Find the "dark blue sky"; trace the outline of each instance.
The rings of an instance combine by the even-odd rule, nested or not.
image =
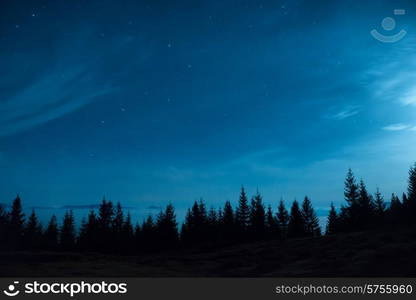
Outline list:
[[[385,196],[404,190],[408,167],[416,158],[413,154],[416,143],[416,3],[412,1],[295,0],[285,1],[56,1],[0,1],[0,20],[0,202],[10,202],[16,193],[20,193],[26,206],[44,207],[98,203],[103,196],[136,209],[138,217],[147,214],[150,206],[163,206],[170,201],[178,208],[179,214],[197,198],[202,197],[211,205],[218,206],[228,199],[236,202],[241,184],[252,194],[258,188],[264,195],[266,203],[275,203],[282,197],[287,201],[309,194],[317,208],[325,209],[332,200],[338,205],[343,201],[343,180],[348,166],[366,181],[371,192],[379,186]],[[405,29],[408,35],[396,43],[380,43],[369,34],[373,28],[388,36]],[[383,29],[380,22],[386,17],[394,17],[397,27],[389,32]],[[406,15],[394,15],[393,9],[406,9]]]

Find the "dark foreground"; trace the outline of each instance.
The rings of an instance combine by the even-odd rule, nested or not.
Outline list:
[[[407,229],[400,230],[343,234],[312,239],[300,239],[283,242],[276,241],[262,242],[222,248],[218,250],[201,249],[166,255],[118,256],[105,255],[92,253],[88,254],[40,252],[34,253],[24,252],[0,253],[0,276],[53,276],[92,276],[165,277],[326,277],[365,276],[416,276],[416,231]]]

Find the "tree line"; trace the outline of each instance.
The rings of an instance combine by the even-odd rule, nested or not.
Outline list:
[[[265,240],[282,240],[296,238],[321,236],[321,230],[317,216],[310,199],[306,196],[301,203],[294,199],[288,211],[283,200],[279,202],[275,211],[270,205],[266,207],[261,195],[258,191],[250,200],[242,186],[237,206],[233,208],[230,201],[226,201],[223,207],[216,209],[212,207],[208,209],[202,199],[193,203],[192,207],[187,210],[183,224],[179,226],[173,205],[169,204],[155,216],[150,215],[140,224],[133,225],[130,214],[125,213],[120,203],[115,204],[103,198],[98,211],[91,210],[86,218],[82,220],[80,229],[76,230],[74,216],[71,210],[66,212],[60,226],[56,216],[52,216],[46,227],[42,227],[34,210],[27,218],[23,212],[20,196],[15,198],[9,211],[0,206],[0,250],[7,250],[89,251],[120,254],[174,250],[183,247],[218,246],[246,242]],[[416,213],[416,164],[410,168],[407,193],[403,193],[401,199],[393,193],[390,202],[386,203],[378,189],[373,196],[369,193],[363,180],[357,181],[352,171],[348,171],[345,181],[344,197],[346,201],[337,212],[332,202],[331,204],[325,231],[326,235],[348,232],[415,224],[414,217]]]

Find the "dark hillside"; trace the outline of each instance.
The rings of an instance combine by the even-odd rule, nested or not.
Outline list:
[[[403,230],[373,231],[341,234],[316,238],[304,238],[288,240],[283,242],[273,241],[250,243],[222,248],[218,250],[196,249],[168,255],[116,256],[89,253],[85,254],[38,252],[32,253],[26,252],[0,253],[0,276],[127,276],[150,277],[193,277],[197,276],[220,277],[315,277],[326,276],[334,277],[357,276],[416,276],[416,230],[404,229]]]

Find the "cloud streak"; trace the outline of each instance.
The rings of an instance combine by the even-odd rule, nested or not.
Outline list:
[[[336,109],[335,108],[329,109],[333,111],[329,113],[325,116],[325,117],[332,120],[343,120],[349,118],[358,114],[362,111],[362,107],[357,105],[350,105],[336,111]]]
[[[382,129],[386,131],[401,131],[410,129],[415,128],[410,125],[406,124],[398,123],[397,124],[393,124],[383,127]]]
[[[110,86],[104,86],[104,88],[98,89],[92,85],[88,79],[88,73],[86,69],[82,68],[73,68],[65,70],[67,72],[53,72],[45,76],[23,90],[12,98],[8,99],[0,104],[0,136],[5,136],[16,133],[57,118],[76,110],[88,104],[98,97],[111,93],[114,89]]]

